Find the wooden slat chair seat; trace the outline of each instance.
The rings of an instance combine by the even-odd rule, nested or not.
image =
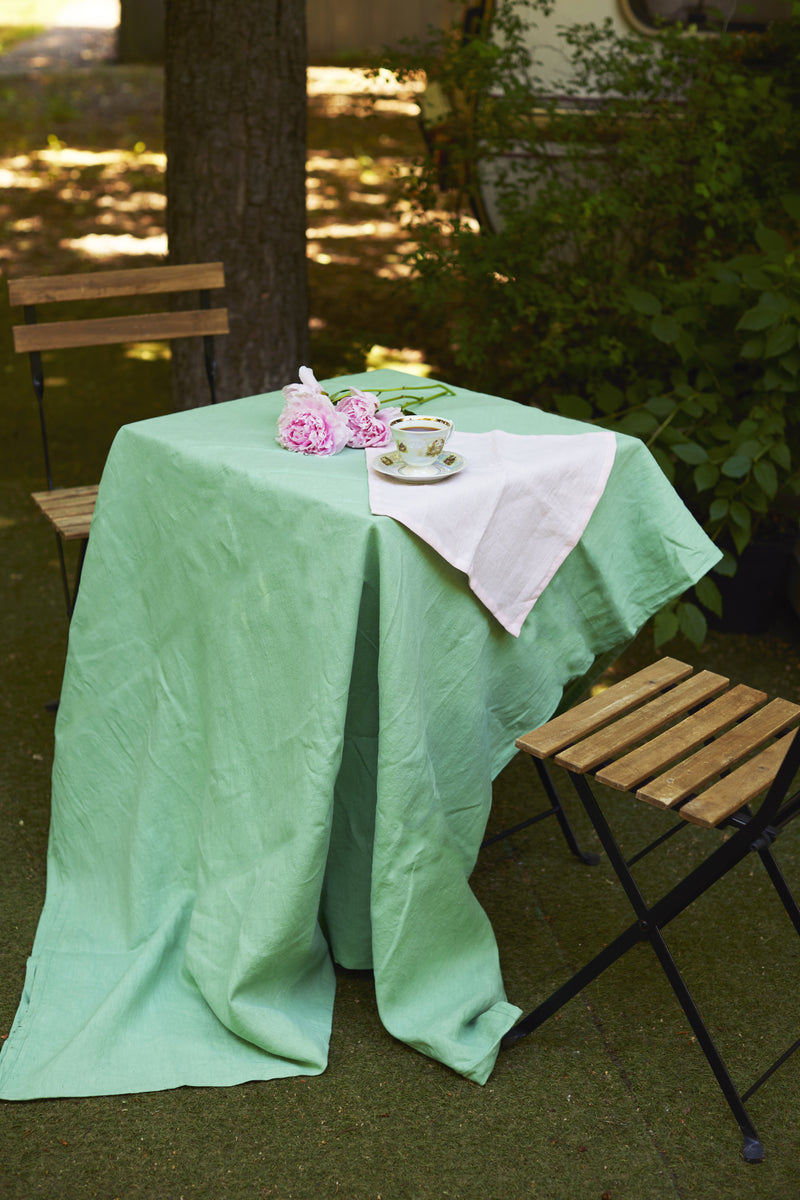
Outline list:
[[[210,308],[210,291],[224,287],[224,270],[221,262],[106,271],[62,276],[20,278],[9,282],[9,304],[24,308],[25,324],[12,326],[15,351],[29,354],[34,391],[38,401],[47,489],[32,493],[32,498],[56,532],[67,611],[71,615],[77,592],[98,489],[96,484],[59,488],[54,485],[44,401],[43,352],[73,348],[194,337],[202,338],[206,375],[212,404],[216,401],[214,337],[229,332],[227,308]],[[78,301],[94,302],[123,297],[163,297],[169,293],[197,292],[200,307],[168,312],[162,307],[145,313],[39,322],[38,305]],[[70,587],[62,541],[78,541],[82,543],[75,580]]]
[[[765,693],[709,671],[694,672],[692,666],[666,657],[562,713],[516,741],[516,747],[531,756],[546,786],[553,787],[546,759],[567,771],[635,913],[633,923],[508,1033],[503,1044],[508,1047],[532,1032],[641,940],[649,940],[685,1012],[743,1134],[745,1159],[759,1162],[764,1151],[744,1102],[796,1048],[800,1039],[781,1055],[744,1094],[736,1088],[664,939],[661,929],[752,851],[759,855],[795,928],[800,935],[800,909],[771,851],[772,842],[800,809],[800,791],[789,795],[800,766],[800,705],[780,698],[769,700]],[[704,859],[655,902],[646,901],[631,868],[681,830],[692,826],[705,830],[723,830]],[[590,782],[631,795],[644,811],[673,814],[673,824],[626,861],[606,812],[612,810],[616,823],[621,819],[609,797]]]
[[[56,489],[31,493],[31,497],[59,535],[67,541],[88,539],[98,491],[98,484],[70,488]]]

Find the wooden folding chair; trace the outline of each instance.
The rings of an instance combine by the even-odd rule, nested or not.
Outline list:
[[[516,742],[517,747],[530,755],[541,772],[549,759],[567,771],[634,911],[634,922],[514,1027],[502,1042],[506,1048],[532,1032],[641,940],[649,940],[742,1131],[746,1161],[761,1161],[764,1150],[744,1104],[800,1044],[799,1038],[743,1093],[737,1089],[663,937],[662,929],[754,850],[758,854],[795,929],[800,933],[800,909],[772,853],[772,843],[800,809],[800,790],[789,795],[800,765],[800,729],[800,705],[779,698],[767,702],[767,694],[708,671],[693,672],[693,667],[667,657],[561,714]],[[698,864],[654,902],[646,900],[631,867],[689,826],[725,833]],[[628,793],[655,813],[677,815],[668,829],[626,861],[606,814],[614,797],[590,786],[589,778],[606,788]],[[766,792],[758,807],[751,803]]]
[[[47,490],[33,493],[33,499],[55,529],[68,617],[73,611],[98,488],[94,485],[55,488],[45,414],[42,352],[60,349],[192,337],[203,337],[205,366],[212,404],[216,401],[214,335],[228,333],[227,309],[210,307],[210,290],[224,287],[224,270],[221,262],[177,266],[162,266],[61,276],[22,278],[9,281],[9,304],[24,307],[25,324],[12,327],[15,351],[29,353],[33,386],[38,405],[47,484]],[[199,292],[199,310],[163,311],[38,323],[37,305],[74,301],[97,301],[121,297],[147,297],[189,291]],[[63,543],[74,540],[82,542],[74,583],[70,588]]]

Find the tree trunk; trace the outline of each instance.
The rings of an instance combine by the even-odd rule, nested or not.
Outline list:
[[[143,63],[164,63],[164,44],[165,0],[120,0],[120,18],[118,30],[117,56],[119,62],[124,64]]]
[[[308,357],[305,184],[306,130],[306,51],[305,0],[166,0],[165,139],[167,158],[167,227],[170,263],[223,261],[226,275],[226,291],[212,296],[212,304],[227,304],[231,334],[216,338],[219,401],[260,393],[291,383]],[[209,402],[198,344],[173,343],[173,391],[176,408],[188,408]]]

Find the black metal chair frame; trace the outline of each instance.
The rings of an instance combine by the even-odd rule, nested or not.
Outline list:
[[[215,319],[225,310],[211,310],[211,288],[201,287],[196,290],[203,315],[197,330],[189,328],[184,332],[164,332],[161,337],[202,336],[205,373],[212,405],[216,403],[216,378],[217,370],[213,332],[202,332],[203,324],[209,329],[214,328]],[[45,380],[41,349],[28,349],[32,383],[37,403],[46,479],[48,492],[57,491],[53,477],[44,400]],[[81,538],[73,585],[70,585],[62,535],[56,530],[55,537],[68,619],[71,619],[77,597],[88,542],[88,538]],[[22,303],[24,319],[27,326],[36,326],[38,322],[37,304],[52,302],[63,298],[58,295],[40,297],[37,303]],[[11,280],[9,286],[11,304],[20,303],[15,293],[23,294],[28,285],[47,284],[45,280]],[[152,274],[147,268],[114,273],[118,279],[132,279],[139,275]],[[123,287],[116,290],[109,288],[108,295],[153,295],[148,291],[138,291]],[[100,273],[90,276],[74,276],[77,284],[82,279],[112,278],[111,273]],[[174,286],[153,289],[157,291],[185,291],[187,286],[176,281]],[[116,336],[107,340],[118,342],[140,340],[132,332],[130,337]],[[162,267],[157,269],[166,278],[172,270],[175,274],[185,268]],[[75,346],[101,344],[93,341],[82,342],[78,339],[68,343]],[[222,327],[216,327],[216,332],[226,332]],[[133,318],[120,318],[120,324]],[[18,331],[16,327],[14,333],[16,343]],[[159,314],[149,314],[150,320]],[[204,264],[197,269],[206,269]]]
[[[763,1146],[744,1104],[800,1046],[799,1037],[743,1092],[737,1088],[666,943],[662,930],[751,852],[757,853],[796,931],[800,934],[800,908],[770,848],[780,832],[800,811],[800,790],[788,795],[800,767],[800,729],[794,735],[778,773],[756,812],[745,806],[717,826],[735,831],[696,867],[654,903],[647,903],[630,868],[679,830],[690,827],[681,819],[627,861],[598,801],[583,774],[567,772],[635,913],[633,922],[555,992],[513,1027],[501,1042],[504,1049],[510,1047],[542,1025],[637,943],[649,941],[706,1057],[743,1136],[743,1154],[746,1161],[757,1162],[764,1158]],[[549,795],[554,786],[543,762],[532,760]],[[544,816],[562,811],[560,799]]]

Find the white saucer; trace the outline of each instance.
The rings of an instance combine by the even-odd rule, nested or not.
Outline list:
[[[460,472],[466,464],[464,457],[454,452],[445,452],[442,456],[426,466],[417,468],[411,467],[404,463],[397,451],[383,453],[375,458],[372,465],[380,473],[406,482],[423,483],[434,482]]]

